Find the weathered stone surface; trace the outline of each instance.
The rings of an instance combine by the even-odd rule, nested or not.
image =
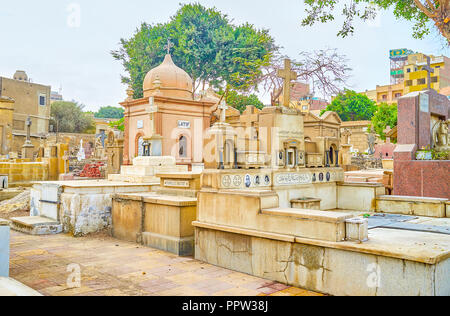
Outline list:
[[[329,246],[348,243],[331,243],[327,246],[269,240],[265,238],[246,236],[196,227],[196,259],[227,268],[284,283],[324,293],[335,295],[368,295],[372,296],[415,295],[431,296],[436,295],[450,295],[450,287],[447,281],[450,271],[450,260],[448,256],[432,264],[393,257],[389,252],[348,251]],[[414,244],[410,236],[402,242],[404,248],[406,244]],[[433,257],[440,251],[434,251]],[[363,243],[357,247],[364,247]],[[405,254],[409,251],[405,249]]]

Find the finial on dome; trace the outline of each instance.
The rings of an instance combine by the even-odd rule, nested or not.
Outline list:
[[[170,55],[170,49],[174,47],[174,43],[172,43],[170,38],[168,38],[167,43],[168,44],[163,47],[166,49],[167,49],[167,54]]]

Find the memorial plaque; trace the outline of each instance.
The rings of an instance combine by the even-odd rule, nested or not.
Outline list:
[[[137,123],[137,127],[138,129],[142,129],[144,127],[144,123],[143,120],[138,120]]]
[[[184,181],[168,180],[164,180],[164,186],[167,187],[178,187],[189,188],[189,181]]]
[[[180,128],[189,129],[191,125],[189,121],[180,121],[182,120],[178,121],[178,128]]]
[[[429,111],[429,95],[427,94],[422,93],[419,95],[419,99],[420,111],[423,112],[428,113]]]

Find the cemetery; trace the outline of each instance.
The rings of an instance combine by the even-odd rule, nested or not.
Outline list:
[[[214,83],[198,82],[190,66],[178,67],[178,51],[171,51],[179,42],[164,38],[167,43],[157,65],[152,65],[139,81],[129,80],[125,100],[117,103],[123,108],[123,123],[113,124],[106,118],[95,118],[95,134],[71,133],[42,136],[38,149],[33,143],[31,115],[25,120],[26,136],[20,153],[9,152],[0,158],[0,295],[52,295],[65,292],[80,295],[88,293],[138,295],[261,295],[265,286],[244,289],[225,277],[233,275],[281,289],[268,291],[272,294],[286,290],[334,296],[450,296],[450,98],[435,89],[432,74],[444,70],[432,67],[433,61],[428,56],[420,66],[426,78],[424,88],[397,96],[397,126],[375,126],[374,121],[344,119],[344,115],[330,106],[319,109],[303,102],[315,99],[309,94],[299,100],[292,97],[301,88],[299,63],[281,55],[277,69],[270,72],[271,80],[280,85],[271,92],[272,105],[259,106],[246,101],[238,106],[229,97],[229,84],[214,90]],[[105,292],[92,275],[80,277],[80,286],[64,286],[64,275],[61,271],[58,280],[49,278],[53,265],[47,266],[52,260],[67,263],[78,258],[90,274],[101,265],[113,271],[109,282],[118,286]],[[14,100],[2,96],[0,110],[10,114]],[[22,194],[22,189],[28,193],[26,206],[13,206],[14,197]],[[197,272],[203,269],[224,275],[224,279],[208,279]],[[31,280],[33,260],[39,261],[39,280]],[[246,81],[234,74],[227,80],[242,83]],[[208,284],[199,288],[188,287],[197,282]],[[379,105],[369,100],[374,109]]]

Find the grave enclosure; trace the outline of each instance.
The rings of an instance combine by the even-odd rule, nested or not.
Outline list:
[[[13,220],[15,229],[36,234],[66,232],[78,236],[108,228],[114,237],[170,252],[180,256],[192,256],[204,262],[310,290],[335,295],[450,295],[450,234],[436,228],[425,231],[402,217],[380,223],[362,216],[366,214],[408,215],[414,219],[423,216],[444,219],[449,216],[447,198],[439,201],[408,197],[386,197],[383,185],[376,183],[344,183],[343,159],[348,160],[349,142],[341,143],[341,121],[333,112],[322,116],[290,108],[288,96],[283,106],[258,109],[249,105],[242,114],[206,93],[198,100],[193,100],[190,87],[193,80],[167,56],[162,65],[151,70],[144,81],[144,98],[135,100],[131,89],[125,102],[124,165],[106,180],[46,182],[34,184],[31,200],[31,218]],[[284,95],[289,96],[290,83],[297,75],[287,68],[278,74],[285,79]],[[396,150],[394,166],[402,165],[412,153]],[[427,136],[419,135],[417,145],[421,146]],[[432,110],[434,100],[441,100],[431,94],[429,103]]]

